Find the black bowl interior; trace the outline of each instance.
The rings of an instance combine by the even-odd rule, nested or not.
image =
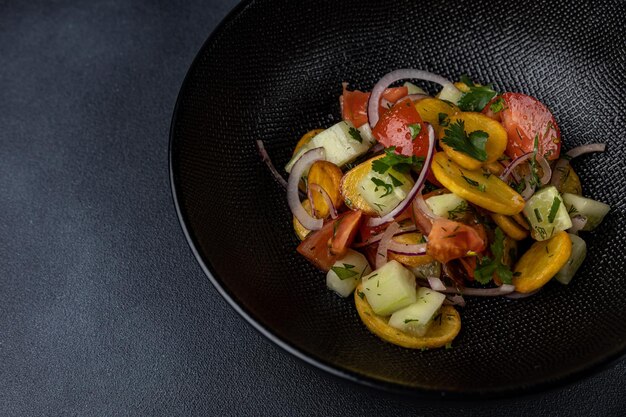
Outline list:
[[[371,384],[415,391],[494,394],[515,392],[573,378],[622,354],[626,348],[626,199],[626,158],[624,106],[626,58],[623,18],[626,14],[624,2],[545,2],[519,1],[506,3],[399,1],[267,1],[243,2],[210,37],[192,65],[179,96],[171,131],[171,173],[175,197],[183,226],[198,258],[217,287],[250,321],[283,346],[316,365]],[[256,152],[255,139],[262,139],[278,168],[285,165],[298,138],[309,129],[328,126],[340,120],[338,100],[343,80],[353,88],[368,90],[387,71],[407,67],[425,69],[456,80],[464,72],[480,82],[493,82],[499,91],[520,91],[537,97],[551,108],[560,125],[566,149],[585,143],[607,142],[607,153],[584,157],[573,163],[583,182],[584,194],[612,205],[612,211],[598,230],[585,236],[589,248],[587,261],[568,288],[552,282],[536,296],[518,301],[503,299],[470,299],[462,311],[463,329],[451,350],[413,351],[386,344],[368,332],[358,319],[352,300],[344,300],[325,289],[325,276],[295,253],[296,241],[284,191],[273,179]]]

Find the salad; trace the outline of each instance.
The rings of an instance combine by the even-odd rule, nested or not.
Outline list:
[[[561,132],[551,111],[534,97],[518,92],[497,92],[491,84],[481,85],[464,76],[456,83],[424,71],[403,68],[385,75],[370,92],[350,91],[344,82],[340,100],[342,121],[327,128],[308,131],[295,145],[292,158],[284,168],[289,174],[287,182],[271,162],[261,140],[257,142],[264,160],[286,189],[295,233],[301,241],[296,250],[326,275],[326,286],[342,297],[353,297],[359,317],[370,331],[386,341],[406,348],[425,349],[449,346],[462,328],[458,307],[465,307],[465,296],[501,296],[518,299],[535,294],[551,280],[568,285],[586,257],[586,244],[578,232],[594,230],[609,211],[609,205],[584,197],[581,182],[569,161],[583,154],[605,151],[605,144],[587,144],[562,153]],[[429,81],[443,87],[435,97],[410,82],[392,87],[405,80]]]

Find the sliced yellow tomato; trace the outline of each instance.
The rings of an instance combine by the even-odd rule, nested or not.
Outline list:
[[[515,240],[521,240],[525,239],[528,235],[528,231],[524,229],[520,226],[510,217],[502,214],[492,213],[491,217],[495,223],[499,226],[506,235]]]
[[[304,134],[300,139],[296,145],[294,149],[292,157],[296,155],[301,148],[309,143],[312,138],[323,131],[325,130],[323,129],[313,129]]]
[[[528,222],[522,213],[518,213],[512,216],[512,218],[523,228],[528,231],[530,230],[530,226],[528,223]]]
[[[439,123],[445,120],[444,125],[448,122],[450,117],[461,110],[456,105],[436,98],[429,97],[420,100],[415,103],[415,108],[419,114],[423,121],[430,123],[438,134],[442,125]]]
[[[451,342],[458,334],[461,328],[461,319],[459,313],[451,306],[442,306],[440,312],[441,316],[433,322],[431,326],[425,335],[421,337],[415,336],[401,331],[392,327],[388,323],[388,318],[376,315],[364,296],[358,295],[363,293],[363,287],[360,283],[355,292],[355,303],[357,311],[361,319],[368,329],[377,336],[388,342],[405,348],[418,349],[428,349],[442,347]]]
[[[434,156],[431,168],[437,180],[446,188],[458,196],[467,200],[476,205],[496,213],[508,215],[513,215],[522,211],[525,203],[524,199],[514,190],[495,175],[485,174],[482,170],[474,171],[464,169],[454,162],[443,152],[439,152]]]
[[[497,161],[495,161],[483,165],[483,167],[493,174],[498,176],[504,171],[504,167]]]
[[[340,168],[336,165],[327,161],[316,161],[310,168],[307,181],[308,185],[316,184],[323,188],[330,198],[335,208],[339,209],[343,203],[343,200],[339,190],[340,184],[343,174]],[[313,201],[313,207],[315,207],[315,216],[318,218],[325,218],[329,216],[330,210],[323,195],[319,191],[312,190],[310,194]]]
[[[466,169],[475,170],[485,164],[489,164],[498,160],[503,154],[507,145],[507,133],[503,126],[498,122],[480,113],[472,112],[462,112],[450,117],[449,124],[453,124],[462,121],[464,124],[464,129],[467,135],[475,131],[485,131],[488,135],[485,150],[488,158],[484,161],[480,161],[462,152],[453,149],[442,141],[445,134],[446,129],[442,129],[439,134],[440,144],[445,153],[458,164]]]
[[[358,165],[343,175],[340,185],[340,191],[347,206],[354,210],[360,210],[365,214],[371,216],[378,216],[378,212],[362,197],[359,191],[358,186],[361,181],[371,170],[372,162],[377,159],[384,157],[384,155],[379,155],[364,162]]]
[[[548,282],[566,263],[571,255],[572,245],[570,238],[566,231],[561,231],[548,240],[535,242],[526,253],[524,253],[515,266],[514,271],[513,285],[515,285],[517,291],[521,293],[530,293],[540,288]]]
[[[388,257],[392,260],[395,260],[409,267],[418,267],[433,262],[433,258],[428,255],[411,255],[397,254],[389,251]],[[412,232],[395,236],[391,239],[399,243],[408,244],[419,244],[422,240],[422,234],[417,232]]]
[[[311,231],[311,230],[305,228],[298,220],[294,215],[293,218],[293,227],[295,232],[297,236],[301,241],[304,240]],[[311,205],[309,200],[305,199],[302,203],[302,205],[308,214],[312,215]]]

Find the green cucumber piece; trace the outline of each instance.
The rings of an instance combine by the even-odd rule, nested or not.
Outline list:
[[[571,280],[585,259],[587,251],[586,242],[578,236],[573,234],[569,234],[572,244],[572,249],[570,257],[566,263],[557,273],[554,278],[561,283],[567,285]]]
[[[573,225],[564,203],[557,189],[553,186],[548,186],[535,193],[526,203],[523,211],[531,227],[531,234],[534,239],[538,241],[546,240],[552,237],[557,232],[569,229]]]
[[[337,261],[335,263],[328,272],[326,278],[327,287],[342,297],[348,297],[354,290],[364,275],[371,274],[372,271],[365,256],[359,252],[349,249],[344,257]]]
[[[610,209],[610,206],[604,203],[577,195],[568,193],[564,193],[563,198],[566,208],[570,216],[582,215],[588,220],[582,230],[587,231],[592,230],[600,224]]]
[[[388,316],[396,311],[416,302],[417,298],[416,294],[415,277],[409,270],[402,266],[399,262],[392,260],[387,263],[367,276],[363,277],[363,287],[366,298],[372,309],[377,315]]]
[[[441,277],[441,265],[438,261],[434,261],[429,263],[414,267],[409,268],[414,275],[418,278],[423,279],[427,279],[430,277]]]
[[[408,95],[417,94],[429,95],[426,91],[421,88],[410,82],[405,82],[402,86],[407,87]]]
[[[389,320],[389,325],[402,331],[413,334],[420,337],[425,335],[432,322],[433,318],[439,310],[445,298],[445,295],[428,288],[422,287],[417,290],[417,301],[406,307],[393,313]]]
[[[469,209],[466,200],[452,193],[429,197],[426,201],[425,199],[426,204],[436,216],[442,217],[450,219],[455,219],[462,216]]]
[[[369,171],[358,184],[358,190],[365,201],[381,216],[383,216],[390,212],[401,202],[405,199],[407,195],[413,187],[414,182],[410,175],[401,173],[391,168],[383,174],[381,174],[373,170]]]

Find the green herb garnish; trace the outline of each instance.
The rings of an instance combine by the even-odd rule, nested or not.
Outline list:
[[[448,212],[448,218],[452,220],[455,220],[462,217],[468,212],[469,208],[467,202],[463,200],[453,209],[449,211]]]
[[[337,267],[335,266],[331,267],[331,270],[336,273],[340,280],[344,280],[347,279],[352,278],[358,275],[359,273],[353,270],[355,267],[354,265],[346,264],[344,262],[343,267]]]
[[[493,255],[493,259],[484,256],[479,262],[474,274],[477,281],[482,284],[487,284],[492,278],[494,271],[505,284],[511,284],[513,274],[510,268],[502,262],[504,251],[504,234],[500,228],[496,228],[495,233],[495,239],[494,243],[490,245],[491,250]]]
[[[549,223],[553,223],[556,216],[558,210],[560,206],[561,202],[560,198],[557,196],[555,196],[548,216],[548,221]]]
[[[392,184],[388,184],[382,180],[378,178],[372,176],[371,180],[376,186],[375,190],[373,191],[377,192],[379,187],[383,187],[386,190],[385,193],[380,196],[380,198],[384,197],[391,194],[393,191],[393,186]]]
[[[469,91],[463,93],[458,103],[458,107],[463,111],[471,111],[478,112],[482,111],[485,107],[497,94],[492,88],[491,84],[483,86],[479,86],[473,83],[466,75],[461,76],[461,81],[465,83],[469,87]]]
[[[350,127],[348,132],[349,134],[352,138],[360,143],[364,142],[363,141],[360,131],[354,127]]]
[[[495,113],[497,113],[503,110],[504,110],[505,104],[506,104],[504,99],[502,98],[504,97],[498,97],[490,106],[490,110]]]
[[[535,208],[534,211],[535,216],[538,222],[542,222],[543,220],[543,219],[539,210],[537,209],[539,208]]]
[[[449,118],[448,114],[441,112],[442,113],[438,113],[438,121],[440,126],[444,127],[448,126],[449,122]]]
[[[385,156],[372,162],[372,170],[381,174],[383,174],[392,168],[401,173],[408,173],[412,167],[419,167],[423,164],[424,158],[413,155],[409,157],[409,156],[402,155],[395,152],[396,148],[394,145],[385,149]]]
[[[406,324],[412,322],[419,322],[419,319],[405,319],[404,322]]]
[[[486,148],[486,144],[488,136],[486,132],[480,130],[472,132],[468,135],[465,131],[464,120],[459,120],[454,123],[450,124],[444,133],[443,142],[455,150],[466,154],[480,161],[486,161],[487,157]]]
[[[414,141],[420,133],[422,128],[421,124],[420,123],[417,123],[408,125],[410,132],[412,141]]]

